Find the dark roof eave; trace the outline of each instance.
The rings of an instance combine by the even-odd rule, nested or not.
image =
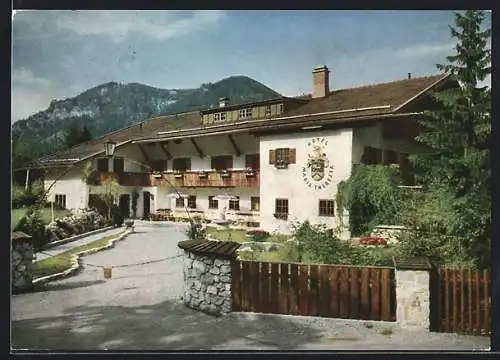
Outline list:
[[[211,129],[199,129],[191,131],[187,131],[183,134],[174,134],[171,136],[166,136],[150,138],[137,139],[131,142],[137,143],[160,142],[170,140],[181,139],[194,137],[229,134],[243,132],[249,132],[256,133],[262,131],[297,128],[308,126],[329,125],[346,125],[350,123],[377,119],[416,116],[423,114],[420,112],[413,113],[382,113],[363,116],[338,117],[333,119],[324,118],[315,119],[313,115],[306,118],[302,118],[298,121],[291,121],[287,119],[271,124],[246,124],[242,126],[229,125],[223,128]]]

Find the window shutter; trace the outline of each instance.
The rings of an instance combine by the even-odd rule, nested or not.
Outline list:
[[[291,164],[295,164],[296,162],[296,150],[295,148],[291,148],[287,150],[289,150],[289,163]]]
[[[188,158],[186,160],[186,170],[190,171],[191,169],[191,160],[192,159]]]
[[[272,149],[274,150],[269,150],[269,164],[275,164],[276,162],[276,150]]]

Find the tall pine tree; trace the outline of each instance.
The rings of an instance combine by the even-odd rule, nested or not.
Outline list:
[[[450,27],[452,37],[456,39],[456,54],[447,57],[447,64],[437,64],[438,69],[452,75],[459,83],[459,87],[442,91],[434,95],[439,110],[427,112],[421,123],[426,130],[417,137],[418,141],[427,147],[428,151],[410,158],[428,192],[422,208],[439,199],[440,207],[430,206],[436,212],[429,215],[441,230],[439,244],[448,251],[442,253],[463,260],[469,260],[483,264],[488,260],[491,222],[490,161],[489,143],[491,128],[491,94],[489,88],[478,86],[491,72],[491,51],[487,48],[492,29],[484,29],[485,11],[466,11],[455,15],[455,27]],[[422,229],[425,221],[419,213],[420,220],[414,218],[413,226]],[[426,229],[432,232],[436,229]]]

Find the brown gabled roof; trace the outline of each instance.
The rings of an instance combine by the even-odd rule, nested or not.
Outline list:
[[[343,116],[350,112],[349,109],[353,112],[366,111],[359,109],[364,109],[371,112],[375,109],[377,113],[390,113],[396,111],[399,107],[426,90],[449,77],[443,73],[439,75],[421,77],[371,85],[332,91],[327,97],[313,99],[306,104],[286,114],[288,116],[323,113],[328,112],[342,112]]]
[[[304,101],[305,104],[288,111],[277,118],[236,121],[213,126],[202,126],[200,112],[193,112],[157,117],[114,132],[58,153],[41,158],[37,162],[37,167],[73,164],[77,162],[104,152],[104,144],[108,139],[112,139],[120,146],[135,140],[142,142],[162,140],[173,137],[194,136],[199,133],[207,134],[224,130],[250,130],[255,131],[259,128],[289,126],[293,123],[302,124],[318,120],[342,124],[358,119],[365,119],[369,117],[403,113],[404,106],[426,92],[436,88],[450,79],[449,75],[442,74],[432,76],[420,77],[347,89],[331,91],[328,96]]]
[[[105,135],[99,138],[80,144],[69,149],[37,159],[37,166],[62,166],[69,165],[104,152],[104,143],[110,139],[117,143],[117,146],[123,145],[136,138],[155,136],[157,132],[168,131],[193,128],[199,126],[201,121],[199,112],[190,112],[186,113],[157,117]]]

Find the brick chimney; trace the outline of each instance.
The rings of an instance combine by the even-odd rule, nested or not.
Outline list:
[[[319,98],[327,96],[329,93],[329,70],[326,65],[322,65],[313,69],[313,91],[312,98]]]

